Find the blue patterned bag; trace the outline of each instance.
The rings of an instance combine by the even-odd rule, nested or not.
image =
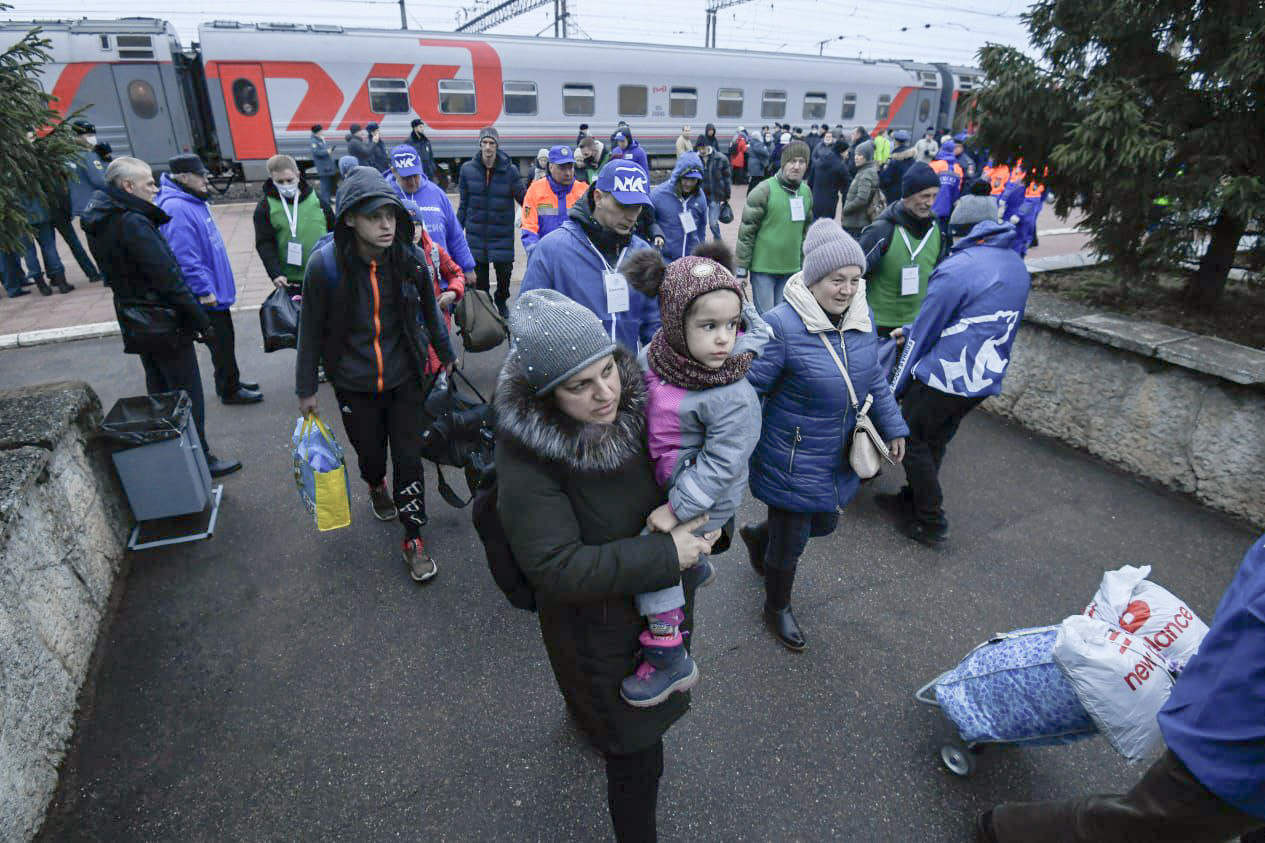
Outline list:
[[[995,636],[968,654],[958,666],[937,680],[935,686],[936,698],[943,711],[956,726],[965,742],[997,742],[1049,745],[1068,743],[1096,733],[1096,727],[1080,702],[1075,691],[1053,659],[1052,652],[1059,625],[1017,630]]]

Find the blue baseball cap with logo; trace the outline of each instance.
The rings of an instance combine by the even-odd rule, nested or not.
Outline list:
[[[551,147],[548,154],[548,161],[552,164],[575,164],[574,152],[572,147],[565,145]]]
[[[647,172],[637,162],[627,159],[615,159],[608,162],[600,171],[593,185],[595,189],[611,195],[620,203],[626,205],[635,204],[652,205],[649,195],[649,178]]]
[[[405,177],[423,174],[423,170],[419,155],[411,145],[401,144],[391,149],[391,166],[398,176]]]

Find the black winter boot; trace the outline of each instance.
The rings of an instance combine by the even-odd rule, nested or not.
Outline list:
[[[750,564],[757,574],[761,576],[765,576],[764,561],[768,540],[768,529],[767,522],[745,524],[739,529],[739,533],[748,551]]]
[[[796,569],[782,570],[769,568],[765,570],[766,602],[764,608],[764,616],[766,623],[777,639],[787,648],[797,652],[806,649],[807,643],[791,610],[790,600]]]
[[[36,286],[41,295],[46,296],[50,296],[54,293],[42,274],[37,276],[33,279]]]
[[[69,284],[66,280],[64,273],[51,273],[50,278],[53,287],[60,293],[65,294],[75,290],[74,286]]]

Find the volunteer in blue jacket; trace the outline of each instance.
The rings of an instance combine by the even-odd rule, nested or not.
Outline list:
[[[668,179],[651,190],[650,195],[656,217],[663,233],[664,245],[660,250],[667,262],[692,254],[695,247],[704,240],[708,216],[708,198],[699,187],[703,177],[702,162],[696,152],[686,152],[681,155]]]
[[[797,564],[810,538],[829,535],[836,527],[839,513],[857,493],[860,481],[849,465],[846,444],[857,420],[842,371],[845,367],[860,403],[873,398],[869,413],[898,461],[902,456],[908,430],[878,364],[876,339],[861,277],[866,261],[860,246],[834,220],[820,219],[810,227],[803,244],[803,269],[787,280],[784,302],[762,315],[775,334],[749,369],[747,377],[764,400],[762,433],[750,463],[751,494],[768,506],[767,522],[742,526],[740,533],[749,550],[752,567],[765,578],[764,620],[781,644],[796,651],[806,648],[806,640],[791,611],[790,600]]]
[[[904,416],[910,430],[904,467],[907,485],[898,493],[878,496],[879,505],[903,518],[906,535],[931,547],[944,543],[949,533],[938,476],[947,445],[964,417],[988,396],[1000,393],[1012,346],[1023,315],[1030,288],[1030,276],[1022,260],[1013,252],[1014,226],[990,220],[985,209],[965,239],[958,243],[932,274],[922,307],[913,323],[895,332],[905,340],[903,350],[892,380],[892,391],[902,398]]]
[[[412,202],[419,208],[423,226],[432,241],[442,246],[465,272],[467,288],[473,289],[477,287],[476,263],[457,215],[444,190],[427,178],[419,154],[413,146],[402,144],[391,149],[391,168],[385,175],[388,183],[402,202]]]
[[[262,396],[257,383],[242,381],[235,355],[235,335],[230,309],[236,298],[235,283],[226,247],[206,201],[209,196],[208,171],[197,154],[183,154],[169,160],[170,173],[163,173],[155,204],[171,218],[160,228],[179,264],[183,278],[204,309],[213,329],[207,343],[212,358],[216,392],[224,404],[248,404],[262,401]]]
[[[649,195],[649,177],[643,168],[630,160],[616,159],[608,162],[580,201],[573,205],[563,226],[542,238],[531,254],[519,295],[533,289],[554,289],[596,313],[613,340],[634,351],[648,343],[661,325],[657,301],[632,288],[619,270],[627,255],[652,246],[634,233],[642,209],[652,205]]]
[[[1176,682],[1157,719],[1168,749],[1126,795],[1097,795],[1068,801],[1001,804],[981,815],[977,823],[977,840],[986,842],[1061,843],[1080,841],[1175,841],[1218,843],[1238,837],[1245,843],[1265,840],[1265,673],[1265,540],[1263,536],[1250,548],[1219,605],[1208,633]]]

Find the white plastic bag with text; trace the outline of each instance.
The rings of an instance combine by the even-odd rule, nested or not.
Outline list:
[[[1195,653],[1209,628],[1180,598],[1146,578],[1151,574],[1151,566],[1125,566],[1117,570],[1106,572],[1092,602],[1084,610],[1085,616],[1102,620],[1128,633],[1141,636],[1149,646],[1162,655],[1180,671]]]

